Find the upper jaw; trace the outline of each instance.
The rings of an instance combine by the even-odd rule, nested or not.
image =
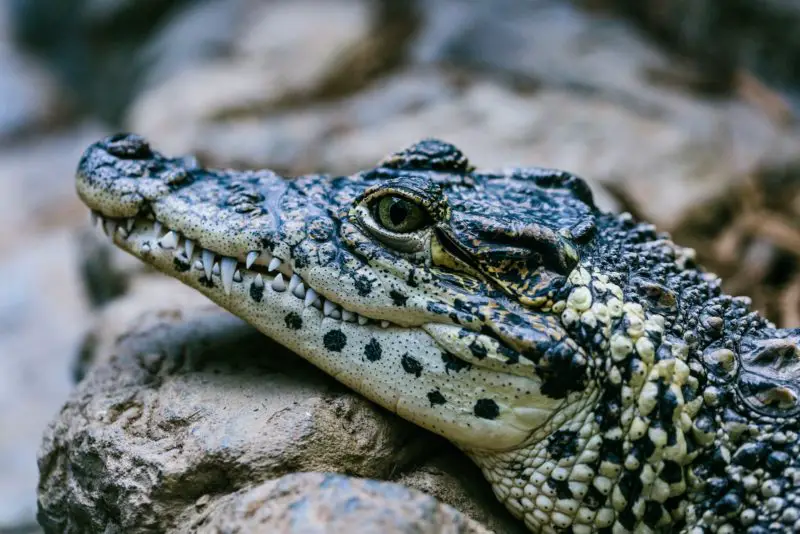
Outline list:
[[[315,247],[324,245],[319,226],[297,227],[304,217],[283,217],[281,204],[290,182],[269,171],[245,172],[205,170],[186,158],[169,159],[154,151],[139,136],[113,136],[90,146],[82,158],[76,174],[77,192],[92,211],[93,217],[119,247],[210,295],[219,292],[222,299],[237,298],[236,285],[254,285],[244,295],[258,293],[267,286],[274,292],[291,294],[307,307],[317,308],[325,317],[363,325],[372,322],[387,327],[394,322],[374,312],[376,307],[352,302],[347,292],[333,290],[324,282],[337,276],[336,264],[326,269],[298,258],[304,246],[291,237],[301,235]],[[328,216],[317,206],[309,205],[293,211],[318,215],[318,223]]]

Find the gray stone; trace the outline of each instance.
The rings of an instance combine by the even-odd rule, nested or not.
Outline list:
[[[202,139],[201,123],[231,116],[245,116],[260,110],[272,111],[284,101],[295,100],[313,92],[337,68],[337,59],[365,39],[371,30],[370,11],[366,2],[351,0],[301,0],[246,4],[247,10],[239,13],[240,22],[227,57],[187,65],[173,71],[171,77],[162,72],[163,82],[147,89],[131,108],[127,122],[131,130],[141,133],[166,150],[184,150]]]
[[[385,534],[490,534],[489,530],[456,510],[425,494],[394,483],[352,478],[335,474],[301,473],[288,475],[223,499],[208,510],[202,520],[184,530],[201,533],[231,533],[264,532],[279,534],[318,534],[328,533],[371,534],[379,532]]]

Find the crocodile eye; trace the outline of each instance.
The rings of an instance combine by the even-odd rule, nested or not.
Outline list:
[[[413,202],[403,197],[397,196],[383,196],[377,203],[375,209],[375,218],[377,222],[387,230],[396,233],[409,233],[420,229],[428,223],[428,218],[424,209]]]

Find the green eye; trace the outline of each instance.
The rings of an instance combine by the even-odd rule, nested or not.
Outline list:
[[[419,229],[425,225],[428,221],[426,212],[420,206],[405,198],[397,196],[384,196],[378,202],[376,210],[376,218],[378,223],[391,232],[400,233],[409,233]]]

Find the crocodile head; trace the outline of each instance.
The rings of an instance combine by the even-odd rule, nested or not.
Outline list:
[[[454,442],[480,465],[499,499],[534,531],[665,531],[698,528],[697,532],[759,532],[800,526],[800,451],[797,422],[800,366],[800,330],[778,330],[751,310],[747,299],[722,295],[717,278],[696,268],[691,250],[679,247],[648,225],[598,211],[586,183],[567,172],[539,168],[477,173],[457,148],[436,140],[425,140],[380,162],[374,169],[343,177],[317,175],[288,179],[270,171],[205,170],[189,159],[166,159],[136,135],[115,135],[89,147],[77,171],[77,191],[119,247],[198,290],[353,389],[399,415]]]

